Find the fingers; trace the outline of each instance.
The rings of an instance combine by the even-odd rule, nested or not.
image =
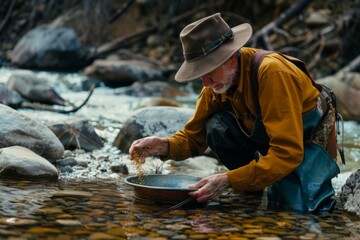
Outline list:
[[[208,194],[210,194],[210,190],[208,182],[206,178],[202,178],[198,183],[187,186],[190,188],[199,188],[197,191],[191,192],[188,194],[197,200],[199,202],[203,202],[210,199],[212,197]]]
[[[147,158],[145,150],[144,152],[143,139],[137,139],[139,140],[135,140],[131,145],[129,149],[130,159],[133,160],[140,160],[143,164],[145,161],[146,156]]]
[[[145,137],[147,138],[142,138],[134,141],[131,145],[129,149],[130,158],[131,160],[135,160],[139,159],[143,164],[145,162],[145,158],[146,158],[155,154],[156,154],[156,149],[155,149],[151,146],[156,146],[156,138],[154,137]]]
[[[226,174],[215,174],[217,175],[210,176],[202,179],[197,183],[192,186],[196,187],[200,187],[197,191],[191,192],[190,191],[189,195],[195,198],[198,202],[202,202],[213,199],[218,198],[224,190],[228,187],[229,187],[229,183]]]

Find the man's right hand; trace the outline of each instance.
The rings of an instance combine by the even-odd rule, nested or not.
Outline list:
[[[130,147],[129,152],[131,161],[132,160],[140,160],[141,164],[145,162],[145,158],[150,156],[157,155],[167,155],[169,150],[169,143],[167,139],[168,138],[162,138],[154,136],[149,136],[151,137],[147,137],[139,139],[134,141]]]

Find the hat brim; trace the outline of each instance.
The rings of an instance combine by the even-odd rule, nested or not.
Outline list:
[[[243,46],[250,38],[252,34],[252,29],[251,24],[245,23],[232,28],[233,33],[235,37],[233,39],[224,43],[218,48],[209,54],[197,60],[191,61],[184,61],[175,76],[175,80],[179,82],[186,82],[197,79],[212,71],[223,64],[228,59]]]

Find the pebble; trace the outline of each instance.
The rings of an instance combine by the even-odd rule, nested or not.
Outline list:
[[[30,225],[34,225],[38,223],[38,221],[31,219],[26,219],[14,217],[0,217],[0,226],[1,224],[8,225],[25,226]]]

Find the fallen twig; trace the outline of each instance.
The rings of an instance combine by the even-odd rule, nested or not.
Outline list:
[[[89,93],[87,97],[82,104],[72,109],[68,110],[61,109],[57,109],[50,105],[48,105],[37,103],[31,103],[25,102],[21,103],[21,108],[29,108],[35,110],[40,110],[66,114],[78,111],[80,109],[87,103],[93,93],[94,89],[95,89],[95,85],[93,84],[90,89]]]

